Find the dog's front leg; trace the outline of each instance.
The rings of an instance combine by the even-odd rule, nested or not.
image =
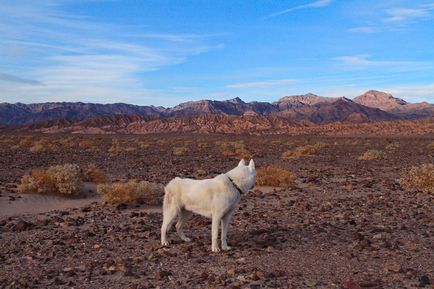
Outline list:
[[[219,225],[221,220],[221,216],[213,216],[212,219],[212,252],[220,252],[220,249],[218,245],[218,235]]]
[[[230,221],[232,216],[232,212],[228,212],[221,220],[221,227],[222,225],[221,234],[221,248],[224,250],[229,250],[232,248],[227,245],[227,235]]]

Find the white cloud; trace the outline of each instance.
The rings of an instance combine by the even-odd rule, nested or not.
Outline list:
[[[283,10],[277,12],[269,15],[265,18],[267,19],[275,17],[292,12],[297,10],[309,8],[319,8],[328,6],[335,0],[318,0],[313,2],[297,6]]]
[[[424,70],[425,69],[433,68],[434,64],[429,62],[411,61],[380,60],[375,60],[370,57],[370,55],[364,54],[365,55],[360,55],[342,56],[333,58],[333,60],[337,61],[336,65],[340,68],[346,70],[360,70],[378,68],[386,68],[404,71]]]
[[[387,11],[387,12],[389,16],[384,20],[387,22],[401,22],[406,21],[411,19],[427,17],[431,15],[430,14],[428,10],[426,9],[398,8],[394,8]]]
[[[348,29],[349,32],[362,33],[372,33],[377,32],[377,29],[375,27],[371,26],[359,26],[361,27],[356,27]]]
[[[225,88],[251,88],[264,87],[281,85],[285,84],[294,83],[298,81],[294,79],[279,79],[277,80],[260,81],[256,82],[247,82],[231,84],[225,86]]]

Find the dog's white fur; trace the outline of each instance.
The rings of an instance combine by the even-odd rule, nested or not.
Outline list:
[[[246,165],[244,160],[241,160],[236,168],[224,174],[221,174],[211,179],[197,180],[185,178],[176,178],[170,181],[165,188],[165,193],[163,205],[163,221],[161,229],[161,243],[166,247],[169,243],[167,239],[167,232],[172,225],[176,217],[179,217],[176,226],[177,232],[183,241],[189,242],[191,240],[186,237],[183,231],[184,224],[193,213],[199,214],[212,219],[212,252],[219,252],[220,250],[217,242],[219,225],[221,222],[221,246],[223,250],[229,250],[230,248],[227,244],[227,235],[229,223],[233,213],[240,200],[239,188],[243,194],[248,192],[255,185],[256,173],[254,161],[251,159],[249,165]]]

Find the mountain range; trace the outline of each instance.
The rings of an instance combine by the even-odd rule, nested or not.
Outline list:
[[[359,123],[373,121],[398,120],[409,120],[434,117],[434,105],[426,102],[418,103],[410,103],[384,92],[370,90],[352,100],[345,97],[334,98],[320,96],[313,94],[286,96],[273,103],[256,101],[247,103],[238,98],[223,101],[205,100],[185,102],[170,108],[151,106],[141,106],[121,103],[109,104],[100,104],[72,102],[23,104],[0,103],[0,125],[26,127],[30,129],[38,129],[58,131],[70,131],[72,127],[92,127],[95,132],[109,128],[130,127],[124,132],[167,131],[169,127],[173,127],[169,131],[181,131],[188,127],[193,131],[195,126],[197,130],[217,131],[209,126],[225,126],[229,122],[237,122],[240,127],[252,127],[252,123],[256,123],[266,127],[279,126],[293,126],[297,123],[327,124],[337,122]]]

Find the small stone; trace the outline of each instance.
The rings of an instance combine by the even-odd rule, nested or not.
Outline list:
[[[386,270],[392,272],[398,273],[402,271],[402,269],[400,265],[398,264],[387,264],[386,266]]]
[[[97,244],[96,244],[92,247],[95,249],[100,249],[101,247],[101,245]]]
[[[419,287],[426,287],[424,286],[429,285],[431,284],[431,280],[430,279],[427,275],[422,275],[419,279]]]

